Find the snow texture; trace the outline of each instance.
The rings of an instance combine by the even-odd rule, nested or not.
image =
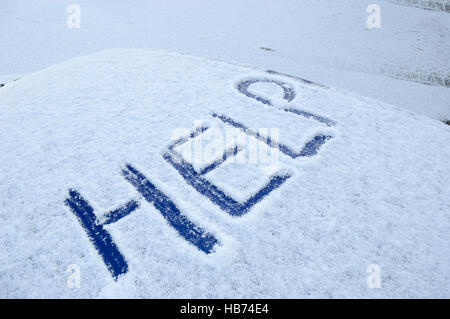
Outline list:
[[[56,0],[3,0],[0,9],[0,28],[6,32],[0,32],[0,74],[26,74],[78,56],[115,48],[160,49],[227,61],[231,61],[294,75],[390,103],[439,120],[450,118],[450,91],[448,87],[450,79],[450,17],[447,12],[427,10],[395,4],[390,1],[380,1],[381,15],[381,29],[368,29],[365,22],[369,15],[366,11],[372,0],[333,1],[327,0],[245,0],[208,1],[204,0],[174,0],[168,1],[146,0],[121,1],[77,0],[81,10],[81,25],[79,29],[69,29],[65,23],[69,15],[65,10],[71,2]]]
[[[448,0],[389,0],[389,1],[397,4],[411,6],[425,9],[434,10],[439,10],[447,12],[450,12],[450,1]]]
[[[450,169],[450,127],[427,117],[340,89],[328,88],[244,66],[160,51],[120,49],[79,57],[7,83],[0,92],[0,297],[137,297],[365,297],[450,297],[450,184],[447,176]],[[280,142],[301,149],[312,136],[325,133],[331,137],[313,154],[293,158],[280,152],[279,170],[291,176],[256,203],[242,217],[231,216],[188,183],[163,156],[180,135],[173,132],[193,132],[200,120],[212,127],[229,126],[212,114],[223,114],[251,128],[279,128]],[[126,272],[115,279],[70,207],[65,204],[71,189],[82,195],[127,262]],[[247,198],[268,181],[273,172],[260,170],[257,165],[246,168],[226,161],[205,176],[239,200]],[[188,220],[218,243],[211,253],[206,253],[187,240],[171,223],[177,220],[174,206]],[[295,90],[295,98],[288,102],[279,89],[261,83],[250,85],[251,92],[271,98],[271,106],[239,92],[238,84],[247,79],[273,80],[287,84]],[[368,289],[366,268],[373,263],[381,267],[382,289]],[[81,271],[80,289],[67,289],[67,266],[77,264]],[[312,113],[334,121],[331,126],[299,114],[284,111],[287,107]],[[142,191],[141,186],[150,182],[154,193]],[[170,206],[172,215],[163,215],[165,205]],[[135,174],[126,180],[126,169]],[[140,202],[131,212],[132,200]],[[131,208],[128,215],[121,207]]]

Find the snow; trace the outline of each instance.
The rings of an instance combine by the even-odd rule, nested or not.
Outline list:
[[[76,58],[25,76],[0,87],[0,297],[104,297],[205,297],[365,297],[450,297],[450,291],[450,217],[450,185],[446,176],[450,169],[450,127],[428,117],[341,89],[322,87],[245,66],[163,51],[116,49]],[[279,128],[280,142],[301,145],[316,133],[325,132],[331,136],[315,156],[296,159],[280,153],[278,170],[291,172],[289,178],[239,218],[231,216],[192,187],[162,156],[179,132],[192,132],[201,121],[215,127],[223,125],[212,113],[225,114],[253,128]],[[128,262],[128,272],[115,281],[70,208],[64,204],[70,189],[76,189],[89,203],[99,217],[133,199],[140,200],[141,206],[127,216],[105,227]],[[132,164],[172,201],[188,219],[216,237],[220,243],[213,254],[205,254],[180,236],[153,205],[144,200],[120,173],[127,163]],[[275,93],[273,108],[237,92],[236,83],[247,78],[274,79],[290,84],[298,95],[288,105],[332,119],[336,124],[331,127],[284,111],[279,92],[263,84],[251,88],[268,96]],[[236,167],[227,162],[206,176],[223,187],[228,194],[247,197],[272,173]],[[382,272],[382,289],[368,289],[366,268],[372,264],[380,265]],[[67,266],[77,264],[81,271],[80,289],[67,289]],[[25,60],[22,70],[8,70],[4,73],[22,73],[34,63]]]
[[[55,0],[4,0],[0,9],[0,28],[8,32],[0,32],[0,74],[26,74],[78,56],[114,48],[145,48],[179,52],[283,72],[380,100],[440,120],[450,117],[450,90],[442,84],[449,80],[450,40],[450,21],[448,12],[427,10],[395,4],[392,0],[377,2],[381,9],[381,29],[368,30],[366,26],[368,0],[340,1],[318,0],[285,0],[281,3],[270,0],[231,0],[214,2],[203,0],[175,0],[168,2],[141,0],[128,1],[110,0],[106,5],[103,1],[77,0],[81,10],[81,29],[69,29],[66,25],[68,2]]]

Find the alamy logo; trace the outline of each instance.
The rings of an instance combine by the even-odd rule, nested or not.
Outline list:
[[[117,209],[103,214],[95,213],[88,201],[75,189],[69,190],[69,195],[65,202],[76,217],[113,277],[116,279],[128,271],[128,264],[125,258],[104,226],[116,222],[135,211],[140,205],[140,201],[144,200],[153,205],[156,210],[165,218],[169,226],[173,227],[181,237],[205,254],[213,253],[221,243],[214,235],[200,226],[193,223],[170,198],[137,168],[131,164],[127,164],[121,171],[123,178],[135,188],[138,196],[130,200]],[[200,125],[190,132],[172,142],[162,155],[170,167],[178,172],[187,184],[227,214],[236,217],[242,216],[250,211],[252,207],[285,183],[292,176],[291,172],[278,169],[278,165],[272,165],[276,171],[267,179],[266,184],[245,200],[240,200],[232,196],[220,187],[209,180],[206,175],[217,169],[226,162],[236,158],[248,146],[237,137],[228,149],[221,146],[215,147],[215,151],[219,150],[220,154],[201,168],[194,166],[190,157],[186,158],[179,150],[185,145],[211,132],[215,129],[207,125]],[[296,95],[294,87],[277,79],[262,78],[241,79],[237,84],[236,89],[239,93],[266,105],[291,114],[313,120],[323,125],[330,127],[336,125],[333,120],[301,109],[291,104]],[[300,150],[296,150],[280,142],[277,131],[273,134],[268,134],[267,130],[251,128],[244,123],[223,113],[216,112],[211,114],[209,119],[220,125],[227,127],[255,141],[266,153],[273,154],[282,154],[292,159],[315,156],[321,148],[333,136],[325,134],[317,134],[311,137]],[[270,99],[253,93],[248,89],[251,85],[264,82],[277,85],[283,90],[285,103],[280,107],[274,105]],[[269,158],[277,159],[277,157],[269,156]]]
[[[71,4],[66,8],[66,12],[69,14],[66,20],[66,24],[69,29],[80,29],[81,27],[81,10],[80,5],[76,4]]]
[[[366,12],[370,14],[369,15],[366,20],[366,25],[368,29],[377,29],[381,28],[381,9],[379,5],[375,4],[370,4],[367,8]]]
[[[66,271],[70,274],[67,279],[67,280],[66,284],[68,289],[80,288],[81,276],[80,270],[80,266],[76,264],[72,264],[68,266]]]

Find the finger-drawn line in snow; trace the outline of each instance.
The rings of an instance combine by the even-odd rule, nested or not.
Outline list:
[[[266,70],[266,73],[273,75],[276,75],[285,77],[290,78],[308,85],[322,88],[329,89],[329,87],[325,85],[318,83],[302,78],[288,74],[272,70]]]
[[[328,135],[319,134],[315,136],[309,141],[308,141],[300,152],[296,152],[285,145],[284,145],[273,140],[269,137],[262,136],[261,134],[249,128],[243,124],[236,121],[231,118],[224,115],[219,115],[213,112],[212,116],[219,119],[226,124],[240,129],[245,133],[265,143],[269,146],[278,149],[283,153],[294,159],[298,157],[308,157],[316,155],[323,144],[327,141],[333,137]]]
[[[188,135],[188,137],[183,137],[171,144],[163,155],[164,159],[174,167],[189,185],[195,189],[201,194],[205,196],[227,213],[233,216],[241,216],[248,212],[254,205],[260,201],[267,195],[283,184],[291,175],[287,173],[278,173],[271,177],[268,183],[245,202],[240,202],[234,199],[208,180],[202,175],[217,168],[227,159],[238,154],[239,150],[238,146],[224,152],[222,157],[215,161],[206,168],[198,172],[194,168],[191,164],[184,160],[180,154],[173,149],[182,145],[191,139],[207,131],[209,127],[201,127]]]
[[[94,213],[93,209],[83,197],[75,190],[69,190],[69,197],[65,202],[67,206],[69,206],[86,232],[90,240],[102,258],[106,266],[116,280],[121,275],[128,271],[128,265],[125,259],[118,249],[111,236],[104,228],[102,224],[100,224]]]
[[[65,203],[75,215],[104,262],[114,279],[117,279],[128,271],[128,265],[125,258],[121,253],[109,233],[102,226],[114,223],[128,215],[141,206],[138,200],[131,200],[121,207],[110,212],[99,218],[94,214],[94,210],[78,191],[71,189]],[[147,179],[144,175],[128,163],[121,173],[129,183],[134,186],[141,196],[156,208],[173,228],[187,241],[195,246],[204,253],[209,254],[213,252],[214,248],[219,242],[214,236],[197,226],[181,213],[172,200]]]
[[[101,224],[105,225],[113,223],[128,215],[135,210],[140,207],[140,203],[136,200],[131,200],[121,207],[106,214],[105,214],[103,223]]]
[[[248,90],[251,85],[258,83],[270,83],[275,84],[282,88],[284,92],[283,99],[290,103],[296,96],[293,86],[285,82],[273,79],[259,79],[255,78],[253,79],[246,79],[242,80],[237,83],[236,87],[238,91],[246,96],[262,103],[269,106],[276,107],[270,100],[266,98],[251,92]],[[336,123],[332,120],[328,118],[300,109],[291,107],[285,107],[282,111],[293,113],[302,116],[306,118],[312,119],[322,123],[328,126],[334,126]]]

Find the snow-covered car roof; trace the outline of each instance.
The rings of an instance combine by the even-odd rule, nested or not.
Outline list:
[[[409,297],[448,296],[450,260],[450,186],[447,175],[450,170],[450,126],[375,100],[279,74],[248,67],[173,53],[138,50],[110,50],[58,64],[5,85],[0,91],[0,297],[25,297]],[[381,270],[383,289],[368,289],[367,279],[374,266]],[[67,289],[73,268],[80,272],[80,289]],[[252,146],[267,153],[249,152]]]

